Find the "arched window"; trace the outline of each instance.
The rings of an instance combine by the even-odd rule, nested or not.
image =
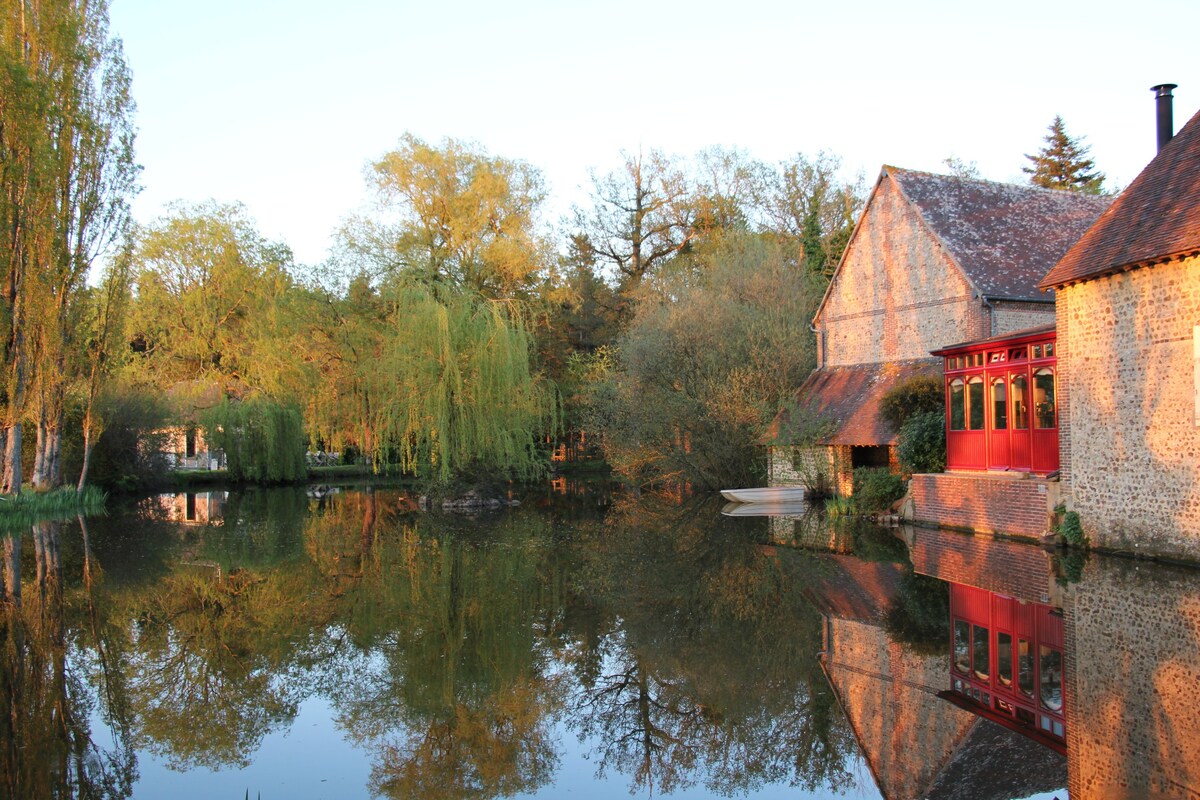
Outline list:
[[[1007,384],[1004,378],[998,378],[993,381],[992,388],[992,405],[993,409],[992,426],[993,430],[1006,430],[1008,418],[1007,409]]]
[[[1056,408],[1054,378],[1053,369],[1043,368],[1037,370],[1034,374],[1034,389],[1033,393],[1035,413],[1034,418],[1036,428],[1041,429],[1056,428]]]
[[[949,393],[950,415],[950,429],[956,431],[966,430],[965,396],[963,379],[955,378],[950,382]]]
[[[984,388],[983,378],[979,376],[971,376],[967,382],[967,406],[968,426],[969,430],[983,430],[985,413]]]
[[[1024,375],[1014,375],[1012,379],[1012,410],[1013,428],[1019,430],[1025,430],[1029,428],[1028,389],[1028,378]]]

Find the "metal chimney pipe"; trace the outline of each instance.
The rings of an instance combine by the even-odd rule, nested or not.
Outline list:
[[[1171,93],[1173,89],[1177,88],[1176,84],[1165,83],[1151,87],[1152,91],[1156,92],[1156,111],[1158,151],[1162,150],[1174,135],[1173,122],[1173,97]]]

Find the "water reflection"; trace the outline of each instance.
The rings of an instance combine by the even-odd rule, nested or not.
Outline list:
[[[1200,779],[1194,747],[1200,727],[1191,699],[1200,672],[1200,573],[1096,558],[1072,564],[1036,547],[923,530],[894,532],[806,515],[786,521],[721,517],[719,505],[603,495],[577,488],[511,511],[472,518],[415,512],[409,498],[390,490],[309,494],[296,490],[146,500],[134,513],[81,523],[43,523],[0,539],[0,771],[6,796],[133,796],[143,773],[167,787],[172,770],[203,794],[205,777],[255,769],[263,743],[287,735],[310,698],[332,709],[330,720],[366,762],[367,786],[337,787],[337,795],[440,798],[523,796],[604,780],[635,793],[769,794],[780,789],[902,798],[957,796],[1012,798],[1069,786],[1071,797],[1195,796]]]

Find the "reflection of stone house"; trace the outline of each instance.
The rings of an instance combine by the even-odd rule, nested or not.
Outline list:
[[[895,602],[901,579],[900,565],[862,562],[852,557],[829,557],[827,568],[808,590],[825,619],[822,664],[882,796],[891,800],[926,798],[967,798],[1003,800],[1061,788],[1067,781],[1065,760],[1058,754],[941,698],[951,685],[946,652],[926,655],[892,639],[883,628],[883,614]]]
[[[1108,547],[1195,558],[1200,546],[1200,113],[1160,150],[1159,154],[1045,277],[1041,286],[1056,291],[1060,395],[1062,476],[1071,501],[1092,541]]]
[[[173,495],[160,495],[157,500],[168,521],[201,524],[208,524],[222,519],[225,502],[229,492],[220,491],[218,492],[190,493],[180,493]]]
[[[817,334],[818,368],[798,391],[805,417],[819,416],[826,424],[817,427],[819,447],[797,457],[792,445],[797,427],[809,427],[786,418],[779,419],[768,471],[773,486],[800,483],[815,467],[829,473],[841,494],[849,491],[850,472],[854,466],[886,465],[893,460],[896,432],[876,418],[879,401],[888,389],[916,375],[941,375],[941,360],[929,356],[931,351],[949,345],[1054,322],[1054,299],[1038,290],[1037,281],[1097,217],[1110,201],[1105,198],[910,171],[884,166],[813,322]]]

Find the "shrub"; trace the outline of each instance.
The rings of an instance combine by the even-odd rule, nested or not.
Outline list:
[[[853,471],[853,494],[858,512],[866,514],[886,512],[894,502],[904,496],[906,489],[906,483],[902,477],[892,473],[886,468],[872,468],[860,467]]]
[[[945,420],[943,411],[928,411],[908,417],[900,429],[897,457],[903,471],[909,474],[916,473],[939,472],[944,471],[946,460]]]
[[[916,376],[894,387],[881,398],[879,414],[899,431],[908,419],[919,414],[936,412],[944,416],[945,408],[943,379],[938,376]]]
[[[1086,544],[1086,537],[1084,533],[1078,512],[1073,511],[1067,511],[1063,515],[1059,530],[1062,535],[1064,540],[1069,544],[1077,546],[1081,546]]]

